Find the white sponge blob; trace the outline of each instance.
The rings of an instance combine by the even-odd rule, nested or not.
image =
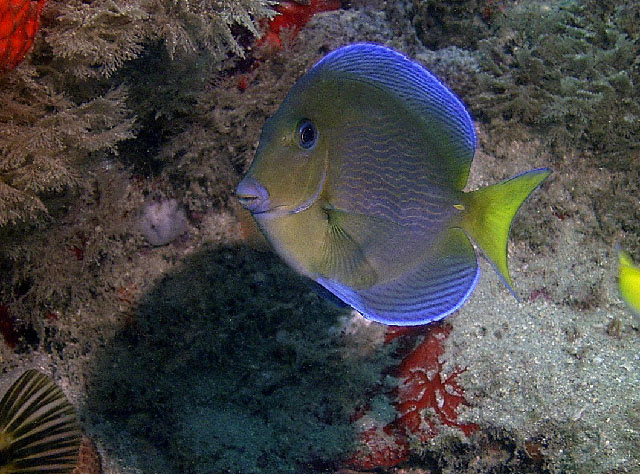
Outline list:
[[[175,199],[169,199],[167,200],[150,200],[144,205],[140,214],[139,226],[140,230],[152,246],[160,246],[168,244],[183,234],[187,228],[187,218],[184,210]]]

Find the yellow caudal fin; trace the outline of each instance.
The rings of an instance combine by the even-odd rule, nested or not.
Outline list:
[[[464,194],[464,212],[461,226],[480,248],[493,265],[499,275],[511,291],[511,278],[508,270],[507,259],[507,246],[511,223],[519,208],[531,193],[538,186],[550,175],[551,170],[544,168],[530,171],[493,185],[468,193]]]

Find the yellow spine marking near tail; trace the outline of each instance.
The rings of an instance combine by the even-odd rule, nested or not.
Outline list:
[[[530,171],[493,185],[468,193],[464,194],[464,205],[466,209],[463,215],[461,226],[479,247],[490,261],[507,286],[511,289],[511,278],[508,270],[507,259],[507,245],[511,223],[519,208],[527,198],[552,172],[545,168]]]

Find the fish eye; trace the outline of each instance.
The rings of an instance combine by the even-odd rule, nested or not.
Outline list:
[[[303,119],[298,126],[298,142],[301,147],[305,149],[309,149],[313,147],[316,143],[318,134],[316,129],[314,125],[311,121],[307,119]]]

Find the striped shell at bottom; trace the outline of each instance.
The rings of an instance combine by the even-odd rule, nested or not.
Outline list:
[[[77,464],[82,434],[76,418],[75,410],[59,387],[47,376],[36,370],[28,370],[18,378],[5,394],[0,402],[0,474],[25,474],[29,473],[52,474],[70,474]]]

